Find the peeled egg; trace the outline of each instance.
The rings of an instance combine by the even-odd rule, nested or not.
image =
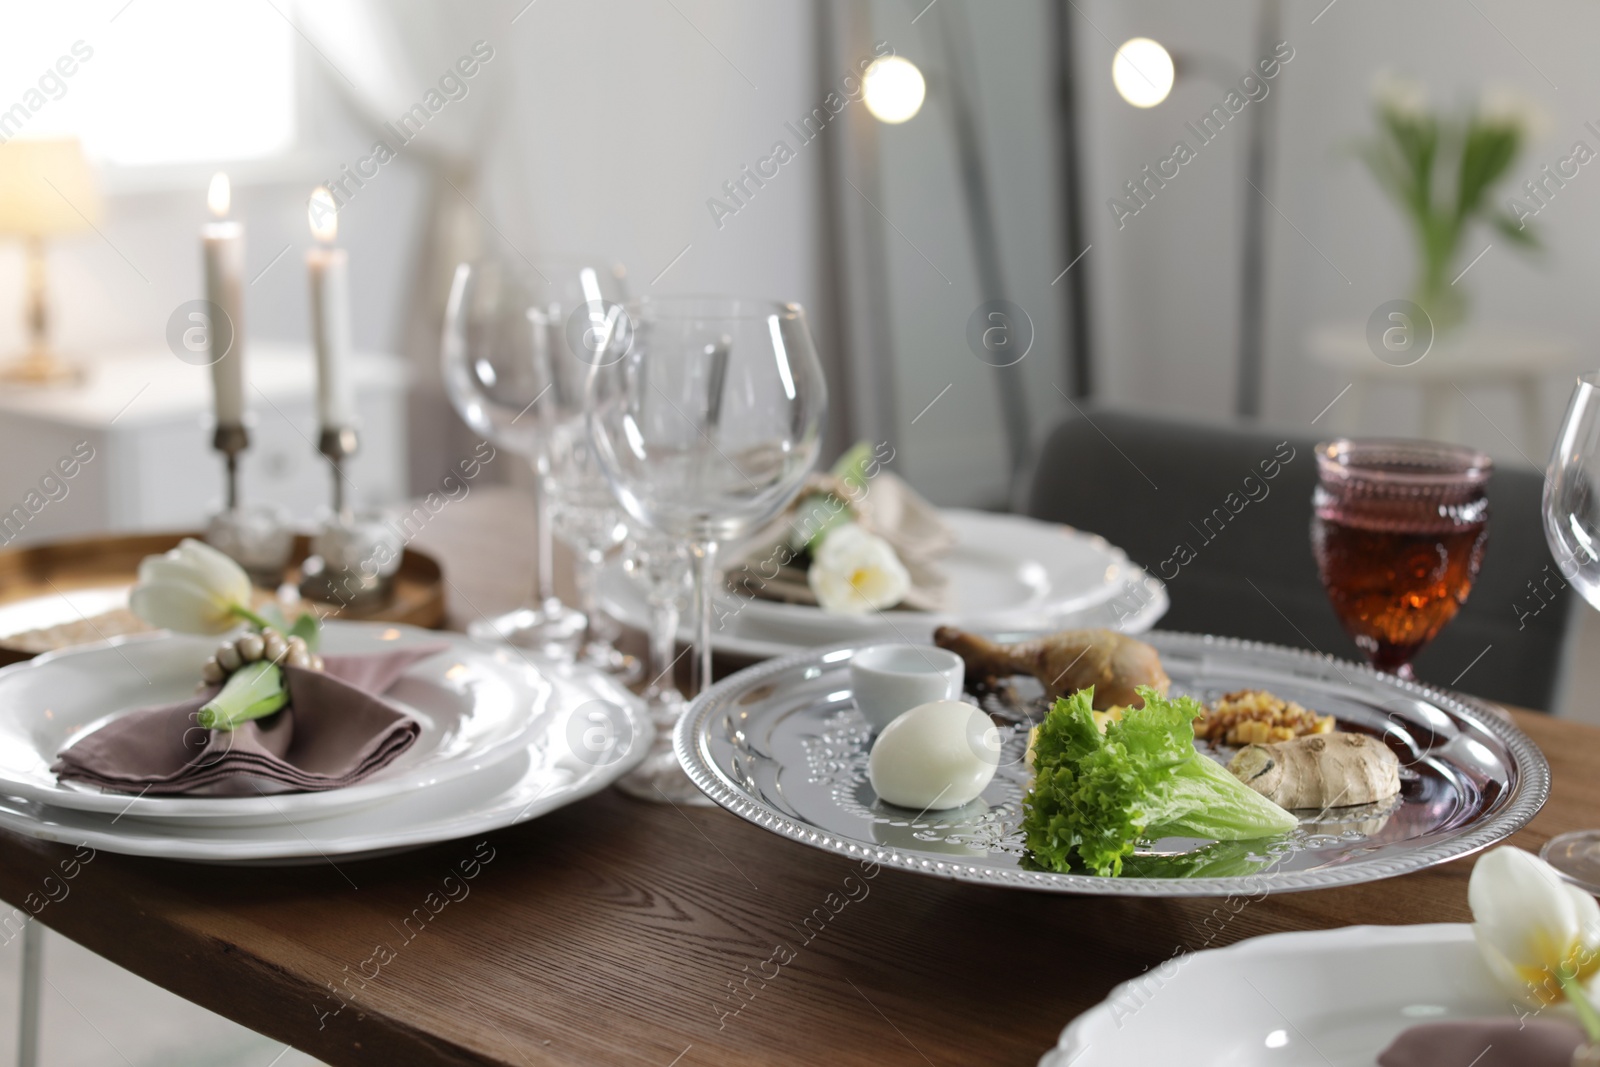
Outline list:
[[[994,777],[1002,748],[999,733],[988,716],[973,705],[958,701],[938,701],[917,706],[899,715],[882,730],[871,750],[868,767],[869,779],[878,797],[891,804],[918,810],[944,810],[963,806],[978,797]]]

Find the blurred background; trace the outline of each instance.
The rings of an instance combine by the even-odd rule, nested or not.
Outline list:
[[[140,349],[159,349],[172,310],[202,293],[197,241],[212,173],[226,170],[247,236],[246,332],[251,346],[308,344],[305,195],[368,158],[381,139],[395,151],[340,209],[338,242],[349,250],[353,334],[358,350],[401,357],[412,369],[408,460],[395,494],[437,480],[429,458],[453,422],[437,397],[436,326],[448,253],[488,251],[513,259],[596,249],[627,264],[641,287],[771,294],[806,304],[832,357],[851,435],[893,437],[907,477],[938,503],[995,504],[1008,499],[1007,419],[995,376],[969,349],[966,321],[987,295],[964,199],[963,169],[975,155],[1004,297],[1027,312],[1034,334],[1022,392],[1034,441],[1087,385],[1098,403],[1219,420],[1237,417],[1244,241],[1252,197],[1264,198],[1259,419],[1304,429],[1353,377],[1316,359],[1311,338],[1320,327],[1362,323],[1382,302],[1411,292],[1412,235],[1352,148],[1373,130],[1372,85],[1383,72],[1418,83],[1438,107],[1470,103],[1498,85],[1520,92],[1540,113],[1500,200],[1586,139],[1585,80],[1600,77],[1578,52],[1597,11],[1580,3],[1478,4],[1285,3],[1274,38],[1293,50],[1271,88],[1121,226],[1108,200],[1162,159],[1262,56],[1258,3],[900,3],[639,3],[315,4],[113,0],[104,4],[27,6],[0,47],[18,103],[77,41],[93,51],[11,134],[78,137],[97,172],[104,204],[97,226],[48,244],[54,340],[62,351],[97,361]],[[1473,324],[1503,334],[1575,341],[1599,312],[1581,291],[1597,253],[1585,236],[1600,207],[1579,172],[1535,220],[1545,251],[1530,259],[1501,239],[1469,272]],[[1537,387],[1550,432],[1528,432],[1517,388],[1467,389],[1453,433],[1505,460],[1541,463],[1570,375],[1546,366]],[[825,100],[883,44],[920,67],[928,89],[919,114],[895,125],[875,121],[856,99],[832,117]],[[1117,45],[1144,35],[1178,56],[1178,78],[1162,104],[1140,109],[1119,98],[1110,74]],[[1423,390],[1402,383],[1323,416],[1316,428],[1422,431]],[[477,47],[491,57],[406,145],[386,129]],[[0,293],[14,293],[16,314],[0,314],[0,352],[23,347],[24,249],[0,245]],[[739,205],[723,188],[782,141],[794,155]],[[1246,181],[1254,108],[1272,123],[1260,195]],[[258,449],[244,459],[260,478],[312,459]],[[29,538],[71,531],[76,516],[65,509],[30,526]],[[1082,352],[1073,352],[1074,275],[1083,285]],[[832,121],[805,144],[803,120],[820,107]],[[188,495],[190,518],[204,514],[209,501]],[[1061,110],[1070,86],[1076,121]],[[144,515],[157,526],[186,516]]]

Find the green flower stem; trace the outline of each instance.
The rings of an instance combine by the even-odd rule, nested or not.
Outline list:
[[[1600,1014],[1591,1002],[1582,985],[1575,976],[1558,975],[1558,979],[1568,999],[1572,1004],[1586,1030],[1590,1043],[1600,1043]]]
[[[231,730],[244,722],[272,714],[288,703],[289,697],[280,666],[267,661],[258,661],[244,665],[232,674],[218,694],[199,709],[197,722],[202,728]]]
[[[243,605],[235,604],[230,607],[231,613],[247,621],[259,629],[264,630],[270,627],[270,623],[260,615]]]

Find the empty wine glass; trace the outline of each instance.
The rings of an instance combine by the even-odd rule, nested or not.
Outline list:
[[[1413,679],[1412,658],[1458,613],[1476,578],[1488,536],[1489,507],[1486,486],[1493,464],[1484,453],[1453,445],[1422,441],[1342,439],[1316,446],[1319,480],[1315,490],[1311,540],[1321,578],[1337,617],[1376,669]]]
[[[675,647],[681,615],[694,586],[691,559],[687,543],[635,522],[630,531],[623,563],[625,572],[642,593],[649,611],[649,680],[640,694],[653,711],[659,710],[658,725],[672,726],[687,703],[677,686],[673,670],[676,664]]]
[[[555,532],[575,553],[574,577],[581,610],[589,621],[579,661],[632,683],[643,671],[637,660],[617,649],[613,642],[619,630],[599,608],[596,589],[599,573],[607,554],[624,541],[628,531],[622,512],[595,460],[583,415],[554,422],[550,435],[550,469],[547,490]]]
[[[676,639],[682,610],[692,590],[691,558],[686,543],[635,521],[624,551],[624,569],[643,595],[649,611],[649,680],[641,693],[658,732],[650,753],[638,768],[618,781],[617,788],[637,797],[656,801],[658,792],[677,803],[699,803],[707,799],[679,769],[672,747],[671,731],[687,704],[675,681]]]
[[[1563,579],[1570,583],[1591,606],[1600,609],[1600,375],[1591,373],[1579,377],[1557,436],[1546,472],[1542,501],[1542,512],[1547,543]],[[1560,872],[1589,891],[1600,895],[1600,830],[1588,829],[1559,834],[1546,844],[1540,854]]]
[[[703,692],[711,682],[711,611],[718,545],[750,532],[776,515],[795,496],[818,456],[826,413],[826,386],[804,312],[798,305],[727,297],[664,297],[639,300],[632,308],[633,343],[614,365],[615,373],[591,375],[589,426],[601,467],[627,513],[636,520],[690,545],[696,568],[696,692]]]
[[[589,621],[580,661],[631,683],[642,673],[642,664],[613,645],[621,629],[599,609],[596,594],[597,576],[607,554],[621,543],[628,533],[620,507],[596,461],[587,428],[588,385],[591,374],[612,374],[631,343],[631,324],[624,307],[627,296],[625,272],[620,267],[605,268],[581,262],[535,264],[542,281],[536,288],[536,303],[528,308],[527,319],[534,338],[533,355],[540,387],[534,412],[544,430],[548,461],[545,489],[555,533],[576,552],[575,577],[581,609]]]
[[[555,594],[550,507],[543,493],[547,464],[539,418],[529,410],[546,384],[534,357],[535,334],[529,328],[528,309],[535,305],[535,277],[494,261],[459,264],[456,269],[447,305],[441,350],[444,385],[453,407],[471,429],[499,447],[524,458],[533,466],[536,501],[535,533],[537,576],[531,604],[511,612],[474,621],[467,629],[473,637],[510,643],[567,657],[586,624],[583,615],[565,606]]]

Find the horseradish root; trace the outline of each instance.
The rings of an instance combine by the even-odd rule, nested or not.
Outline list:
[[[1365,804],[1395,796],[1400,789],[1398,760],[1382,741],[1365,734],[1334,732],[1263,745],[1253,744],[1241,749],[1229,764],[1228,770],[1254,790],[1285,809],[1343,807]]]

